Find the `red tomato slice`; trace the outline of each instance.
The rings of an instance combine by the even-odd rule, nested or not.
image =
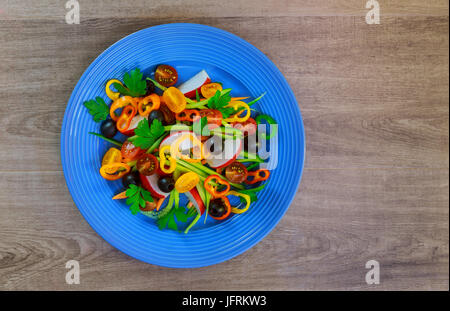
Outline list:
[[[158,160],[157,159],[154,155],[150,154],[143,154],[137,161],[136,165],[138,170],[140,174],[147,176],[149,176],[153,174],[158,170],[159,166]]]
[[[166,87],[168,87],[172,86],[177,82],[178,78],[178,74],[176,70],[172,67],[168,65],[159,65],[156,70],[155,73],[155,80],[160,84]]]
[[[123,143],[121,150],[122,157],[127,161],[131,161],[135,160],[141,156],[144,152],[145,151],[140,148],[135,146],[128,140]]]
[[[228,180],[234,183],[241,183],[245,181],[247,179],[248,173],[246,166],[239,162],[236,161],[226,167],[225,171],[225,175]]]

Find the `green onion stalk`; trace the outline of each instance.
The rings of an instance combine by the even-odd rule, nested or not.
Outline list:
[[[160,144],[165,137],[168,135],[164,134],[154,142],[146,152],[146,153],[150,153],[154,151]]]
[[[249,171],[259,166],[260,163],[253,163],[253,164],[248,166],[247,169]]]
[[[122,143],[116,140],[108,138],[100,134],[92,132],[90,132],[88,133],[96,136],[104,140],[120,147],[122,147]]]
[[[184,233],[187,234],[192,227],[196,224],[201,217],[201,216],[198,212],[196,216],[194,219],[185,230]]]
[[[250,153],[246,151],[242,151],[239,155],[245,158],[240,160],[243,160],[239,162],[254,162],[263,163],[264,161],[263,159],[259,157],[259,155],[254,153]]]

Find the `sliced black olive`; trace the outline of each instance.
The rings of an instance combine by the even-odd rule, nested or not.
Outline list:
[[[226,213],[227,209],[224,202],[220,199],[215,199],[211,201],[209,207],[209,214],[214,217],[216,217],[218,218],[222,216]]]
[[[149,114],[148,119],[149,124],[152,124],[153,120],[157,119],[158,120],[163,124],[164,124],[164,114],[159,110],[154,110]]]
[[[122,177],[122,183],[125,188],[128,188],[130,184],[139,185],[140,183],[140,181],[139,172],[131,172]]]
[[[104,120],[101,124],[100,130],[102,135],[108,138],[112,138],[116,135],[117,131],[116,125],[114,121],[110,119]]]
[[[175,186],[175,182],[172,176],[164,176],[166,177],[161,177],[158,181],[158,187],[159,187],[161,191],[168,193],[172,191],[173,190]]]

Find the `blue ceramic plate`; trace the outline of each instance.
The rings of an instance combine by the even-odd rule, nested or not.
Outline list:
[[[168,24],[145,29],[132,34],[119,41],[107,49],[88,67],[75,87],[66,109],[61,132],[61,152],[62,164],[67,184],[74,201],[81,213],[96,232],[112,245],[127,254],[145,262],[166,267],[188,268],[205,266],[223,262],[246,251],[266,236],[275,226],[286,212],[295,194],[301,178],[305,153],[304,129],[298,105],[290,87],[276,66],[260,51],[244,40],[228,32],[208,26],[193,24]],[[120,181],[111,182],[103,179],[98,172],[103,154],[112,146],[87,132],[99,132],[99,124],[94,122],[82,102],[100,96],[109,102],[104,90],[105,82],[112,78],[121,78],[123,74],[137,67],[148,74],[158,65],[163,63],[170,64],[177,69],[181,83],[202,69],[206,70],[213,80],[223,82],[227,88],[232,88],[233,96],[258,96],[264,92],[268,93],[254,108],[271,116],[279,123],[278,140],[278,166],[273,170],[265,188],[258,195],[258,201],[252,205],[248,212],[234,216],[222,222],[209,219],[205,224],[203,219],[186,235],[172,230],[159,230],[153,220],[143,215],[133,216],[123,201],[112,201],[111,197],[123,189]]]

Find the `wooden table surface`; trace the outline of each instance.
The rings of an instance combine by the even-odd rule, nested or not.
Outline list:
[[[79,1],[81,22],[78,26],[65,23],[65,0],[19,1],[0,0],[0,125],[0,289],[7,290],[296,290],[449,290],[449,21],[447,0],[380,0],[381,22],[378,26],[365,24],[366,0],[298,0],[242,1],[190,0]],[[264,52],[282,71],[295,93],[304,119],[307,149],[306,162],[303,178],[293,203],[280,223],[265,239],[249,251],[225,263],[198,269],[168,269],[140,262],[113,248],[92,230],[74,205],[63,176],[60,158],[60,131],[66,104],[76,83],[85,69],[105,48],[126,35],[149,26],[173,22],[193,22],[219,27],[240,36]],[[79,260],[81,268],[81,285],[65,284],[65,263],[72,259]],[[365,263],[372,259],[379,261],[381,274],[380,285],[367,285]]]

